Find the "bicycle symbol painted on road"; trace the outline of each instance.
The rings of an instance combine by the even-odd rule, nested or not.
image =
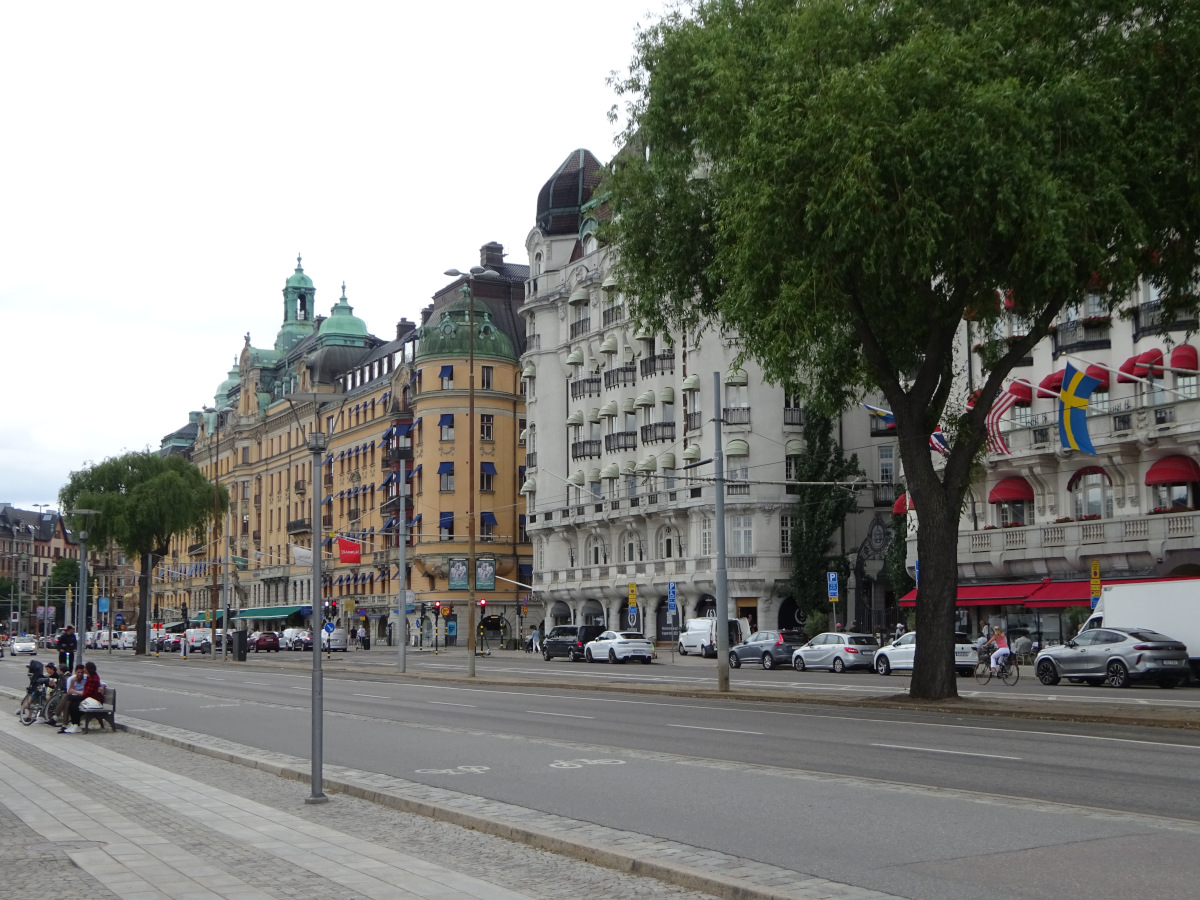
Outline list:
[[[481,774],[490,770],[487,766],[468,765],[442,769],[416,769],[415,773],[420,774],[443,775],[476,774]]]
[[[571,760],[557,760],[549,764],[549,767],[561,769],[577,769],[592,765],[620,765],[625,763],[625,760],[615,759],[573,759]]]

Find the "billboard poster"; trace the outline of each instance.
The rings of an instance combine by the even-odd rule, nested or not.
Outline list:
[[[452,591],[469,591],[467,558],[450,558],[449,563],[448,589]]]
[[[496,566],[493,558],[478,558],[476,561],[476,579],[475,586],[477,591],[495,591],[495,582]]]

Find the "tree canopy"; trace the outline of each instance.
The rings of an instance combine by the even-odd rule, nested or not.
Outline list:
[[[142,561],[139,582],[139,623],[148,622],[150,615],[149,596],[150,574],[154,558],[166,555],[172,537],[192,534],[199,537],[208,525],[218,522],[230,503],[224,485],[218,491],[194,464],[181,456],[162,456],[145,451],[125,454],[73,473],[58,497],[64,510],[82,509],[97,510],[98,515],[72,517],[74,530],[87,529],[89,546],[94,547],[113,541],[129,555]],[[137,653],[144,653],[145,630],[138,628]]]
[[[627,103],[624,144],[606,183],[614,215],[605,232],[618,249],[618,276],[638,319],[660,328],[730,329],[769,377],[807,396],[807,402],[833,412],[867,391],[882,393],[892,409],[907,484],[919,515],[921,641],[912,686],[914,696],[940,698],[956,693],[951,670],[958,514],[985,436],[985,416],[1012,367],[1046,336],[1057,315],[1097,291],[1115,308],[1143,276],[1161,289],[1167,319],[1193,306],[1200,225],[1200,66],[1200,5],[1188,0],[943,0],[702,0],[641,31],[630,70],[614,84]],[[993,347],[979,400],[966,412],[955,339],[967,319],[986,329],[1007,314],[1023,317],[1026,335]],[[953,439],[943,467],[931,460],[927,436],[941,423]]]

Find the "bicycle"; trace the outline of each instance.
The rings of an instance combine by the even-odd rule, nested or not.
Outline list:
[[[33,724],[39,716],[45,717],[48,699],[44,685],[36,688],[31,688],[27,693],[26,698],[27,702],[23,702],[19,717],[22,724],[26,726]]]
[[[1019,679],[1019,665],[1010,651],[998,665],[995,676],[1009,686],[1015,685]],[[990,682],[993,675],[990,664],[990,656],[985,652],[981,652],[979,661],[975,669],[975,677],[978,684],[985,685]]]

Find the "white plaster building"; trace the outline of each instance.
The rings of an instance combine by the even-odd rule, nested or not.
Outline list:
[[[629,584],[636,585],[638,624],[653,639],[672,641],[679,622],[715,609],[714,486],[712,464],[685,468],[714,456],[714,372],[720,373],[726,478],[727,566],[731,609],[761,628],[795,627],[796,606],[790,595],[792,498],[786,487],[789,455],[800,451],[804,410],[778,387],[766,384],[755,365],[733,368],[739,348],[712,331],[699,339],[637,331],[608,271],[608,251],[596,242],[598,204],[591,199],[602,166],[586,149],[573,152],[540,191],[536,225],[527,238],[530,274],[523,308],[528,344],[522,359],[528,417],[525,494],[533,553],[534,604],[541,604],[546,628],[558,624],[603,622],[613,627],[628,627]],[[859,492],[860,513],[847,519],[844,535],[835,536],[856,565],[851,584],[843,586],[838,619],[882,627],[888,586],[878,580],[889,533],[897,457],[893,438],[874,434],[865,410],[846,413],[838,427],[842,446],[880,487]],[[667,613],[668,584],[675,582],[679,614],[672,622]]]

